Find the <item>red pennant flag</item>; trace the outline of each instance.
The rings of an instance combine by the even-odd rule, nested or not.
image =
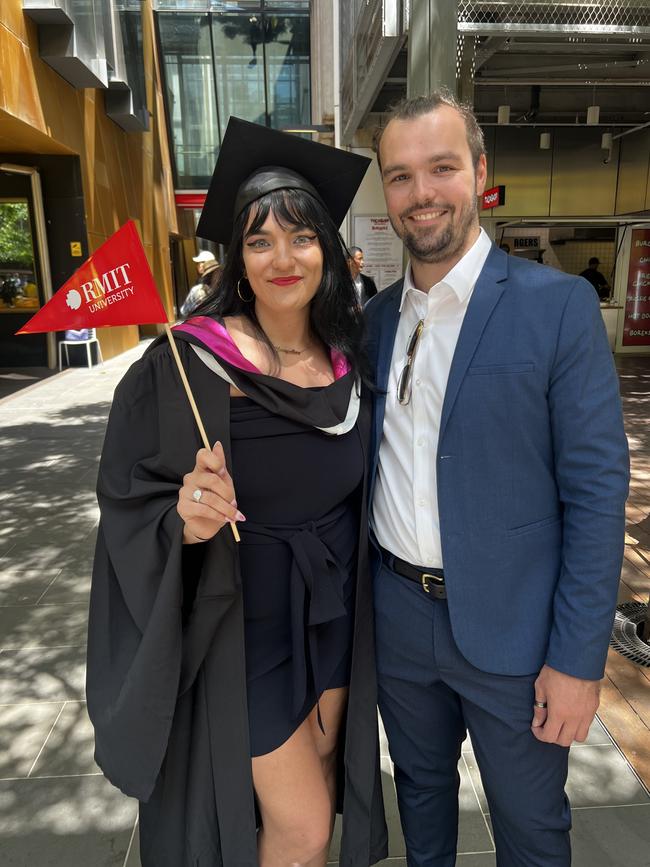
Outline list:
[[[168,323],[168,318],[158,294],[150,268],[134,222],[129,221],[101,246],[56,293],[16,334],[22,334],[75,329],[159,323]]]

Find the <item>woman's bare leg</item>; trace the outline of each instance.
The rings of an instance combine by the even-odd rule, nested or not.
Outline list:
[[[258,836],[259,867],[322,867],[326,864],[334,817],[336,743],[347,696],[347,689],[327,690],[319,702],[326,735],[320,731],[315,710],[282,746],[271,753],[252,759],[253,779],[262,818],[262,828]]]

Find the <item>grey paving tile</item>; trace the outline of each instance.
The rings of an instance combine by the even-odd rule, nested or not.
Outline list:
[[[591,728],[588,741],[583,745],[574,745],[570,751],[569,774],[566,789],[572,806],[577,807],[647,803],[648,797],[627,763],[613,744],[605,729],[599,721],[595,721]],[[475,756],[471,753],[464,756],[482,808],[485,813],[489,811]]]
[[[22,606],[0,608],[0,647],[7,650],[38,647],[42,648],[78,644],[83,643],[86,638],[88,609],[86,604],[35,606],[26,607]]]
[[[79,700],[84,698],[85,680],[86,652],[85,645],[30,650],[4,651],[0,654],[0,705],[30,702],[49,701]]]
[[[125,797],[102,777],[98,776],[43,780],[33,779],[0,783],[0,838],[2,842],[1,867],[116,867],[122,867],[130,840],[137,807],[136,802]]]
[[[389,846],[388,853],[390,857],[405,856],[405,846],[403,838],[391,763],[385,757],[381,760],[382,776],[382,786],[388,832]]]
[[[496,867],[496,857],[494,853],[471,853],[469,854],[459,854],[457,860],[458,867]]]
[[[39,601],[39,605],[64,604],[79,604],[87,607],[89,597],[91,581],[91,572],[89,571],[82,575],[77,569],[63,569],[59,574],[49,585]]]
[[[479,801],[463,758],[459,765],[461,780],[459,795],[460,816],[459,821],[458,853],[469,853],[493,851],[494,847],[484,817]]]
[[[125,862],[124,867],[141,867],[141,863],[139,853],[139,828],[136,821],[136,825],[127,861]]]
[[[495,867],[496,862],[494,853],[482,853],[462,854],[458,853],[456,864],[460,867]],[[377,867],[407,867],[407,863],[405,858],[389,858],[378,863]]]
[[[37,602],[52,582],[62,570],[58,567],[47,569],[25,570],[13,568],[0,569],[0,606],[15,606],[32,605]]]
[[[482,852],[494,850],[493,844],[467,770],[462,760],[459,766],[461,779],[459,794],[460,817],[459,822],[458,852]],[[405,847],[402,833],[390,761],[382,758],[382,780],[389,837],[389,857],[399,857],[405,855]],[[332,848],[333,857],[338,857],[338,848]]]
[[[571,836],[573,855],[572,867],[650,867],[650,804],[639,806],[581,809],[573,811],[573,828]]]
[[[32,771],[31,776],[44,777],[99,773],[99,769],[94,760],[94,732],[87,714],[85,702],[67,702],[64,707]]]
[[[587,745],[612,744],[612,738],[600,721],[597,716],[590,727],[588,737],[584,744]],[[582,745],[574,744],[573,749],[580,747]]]
[[[379,732],[380,757],[390,757],[389,749],[388,744],[388,740],[382,720],[380,715],[378,715]]]
[[[63,703],[40,703],[26,705],[0,706],[0,779],[27,777],[63,706]]]
[[[85,537],[78,541],[72,540],[66,540],[66,535],[63,531],[60,536],[50,539],[45,537],[16,544],[0,561],[0,568],[7,566],[29,570],[60,568],[78,568],[85,572],[91,567],[94,553],[94,545],[85,541]],[[90,521],[85,535],[93,528]]]
[[[567,784],[567,792],[573,807],[609,806],[633,804],[650,804],[650,800],[625,760],[615,746],[589,746],[585,745],[571,750],[569,765],[569,776]]]

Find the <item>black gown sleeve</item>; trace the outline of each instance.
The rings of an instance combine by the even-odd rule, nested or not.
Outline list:
[[[146,802],[151,793],[165,756],[177,698],[195,674],[210,638],[211,626],[199,622],[198,636],[192,619],[193,599],[200,577],[202,552],[198,550],[209,546],[182,546],[183,523],[175,508],[183,475],[194,467],[196,452],[202,445],[167,344],[160,344],[133,365],[117,388],[108,423],[96,488],[101,516],[93,573],[89,618],[87,686],[88,712],[95,729],[96,761],[108,779],[126,793]],[[186,369],[192,367],[191,349],[186,345],[180,347]]]

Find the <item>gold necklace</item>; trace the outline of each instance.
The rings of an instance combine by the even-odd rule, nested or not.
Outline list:
[[[309,347],[302,349],[284,348],[274,345],[274,349],[279,352],[290,354],[299,355],[307,351]]]

